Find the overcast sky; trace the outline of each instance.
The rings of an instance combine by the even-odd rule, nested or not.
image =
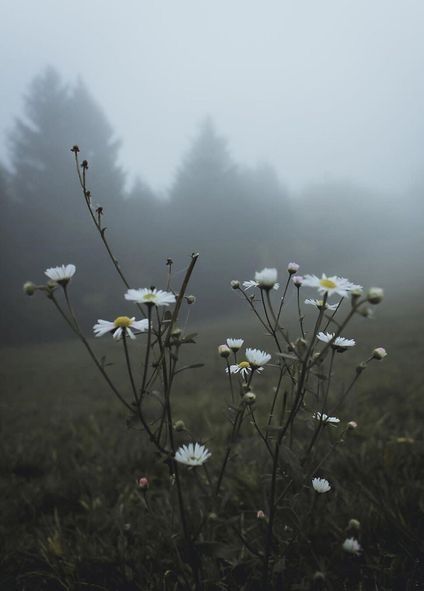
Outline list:
[[[202,118],[211,114],[220,132],[227,137],[235,160],[249,164],[266,161],[274,165],[282,179],[295,190],[314,180],[346,178],[388,191],[408,186],[424,167],[424,0],[123,0],[119,3],[111,0],[0,0],[0,50],[1,60],[0,109],[0,159],[6,160],[5,133],[22,110],[22,96],[33,77],[49,64],[55,67],[69,83],[81,75],[122,141],[121,160],[128,173],[139,173],[156,189],[167,187]]]

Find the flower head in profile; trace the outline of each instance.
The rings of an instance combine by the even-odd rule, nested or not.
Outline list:
[[[358,555],[359,555],[362,549],[359,543],[355,538],[351,537],[350,538],[346,538],[342,545],[343,550],[351,554]]]
[[[313,414],[313,418],[318,421],[322,423],[327,424],[334,426],[336,426],[336,424],[340,423],[340,419],[336,417],[332,417],[327,415],[327,414],[317,411]]]
[[[237,352],[242,346],[245,340],[241,339],[227,338],[226,342],[228,347],[234,352]]]
[[[273,268],[265,268],[259,272],[255,272],[255,279],[243,282],[243,286],[246,290],[252,287],[258,287],[266,290],[275,289],[275,290],[279,289],[279,283],[277,283],[277,269]]]
[[[126,316],[118,316],[113,322],[105,320],[99,319],[97,323],[92,327],[96,337],[102,336],[108,333],[113,333],[113,339],[119,340],[123,334],[127,336],[131,339],[136,339],[133,330],[144,332],[148,330],[148,320],[146,319],[136,321],[134,317],[130,318]]]
[[[268,363],[271,359],[271,355],[261,350],[257,349],[247,348],[246,351],[246,358],[250,364],[252,368],[256,369]]]
[[[300,275],[293,275],[292,277],[292,281],[294,285],[298,288],[299,288],[303,285],[304,277]]]
[[[349,347],[355,346],[356,343],[354,339],[347,339],[343,337],[337,337],[332,341],[335,335],[335,333],[329,333],[319,332],[317,336],[318,339],[323,342],[328,343],[332,340],[331,346],[337,349],[344,350]]]
[[[346,297],[350,291],[362,287],[352,283],[346,278],[335,276],[328,277],[323,273],[321,278],[319,278],[315,275],[304,275],[303,286],[318,288],[319,293],[327,293],[329,297],[334,294],[340,295],[342,297]]]
[[[294,274],[299,270],[300,266],[300,265],[294,262],[289,262],[288,265],[287,269],[290,275]]]
[[[63,286],[67,284],[76,272],[76,267],[72,264],[66,264],[68,265],[63,265],[56,267],[49,268],[45,270],[45,274],[50,279]]]
[[[189,466],[200,466],[212,455],[205,446],[198,443],[189,443],[188,445],[184,445],[179,448],[178,449],[175,454],[175,460],[181,463],[185,464]]]
[[[245,378],[249,375],[251,371],[262,372],[264,368],[262,366],[269,362],[271,358],[271,355],[260,350],[256,349],[247,348],[245,353],[246,359],[236,364],[231,365],[225,372],[235,374],[240,373],[243,378]]]
[[[320,478],[314,478],[312,481],[312,485],[314,489],[317,493],[322,494],[330,491],[331,487],[329,483],[326,479]]]
[[[173,293],[155,289],[156,288],[143,288],[141,289],[130,289],[126,292],[125,297],[126,300],[141,304],[160,306],[167,306],[176,302],[176,298]]]
[[[324,304],[323,300],[315,299],[305,299],[305,304],[310,305],[312,305],[321,310],[322,308],[327,309],[331,311],[335,311],[338,307],[338,304],[332,304],[326,303]]]

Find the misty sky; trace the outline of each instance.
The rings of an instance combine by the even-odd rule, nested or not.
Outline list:
[[[122,141],[121,160],[127,172],[138,173],[156,189],[165,189],[171,179],[201,120],[211,114],[220,132],[227,137],[235,160],[249,164],[266,161],[272,163],[288,186],[297,189],[314,180],[346,178],[385,190],[396,190],[407,186],[422,173],[424,162],[424,0],[126,0],[118,3],[107,0],[81,0],[0,1],[0,50],[2,58],[0,94],[0,160],[6,160],[5,138],[15,116],[22,113],[22,96],[33,77],[47,65],[53,65],[69,83],[81,75]],[[69,138],[70,145],[79,138]]]

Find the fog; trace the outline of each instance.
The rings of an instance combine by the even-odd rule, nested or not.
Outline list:
[[[128,0],[122,5],[103,0],[31,3],[19,0],[12,4],[1,1],[0,48],[3,58],[0,97],[0,187],[2,207],[2,255],[7,285],[3,294],[9,311],[18,308],[24,319],[37,314],[38,329],[47,324],[50,312],[16,297],[26,279],[41,280],[43,268],[64,262],[76,262],[81,273],[79,303],[87,325],[96,314],[113,312],[112,299],[121,291],[108,289],[114,274],[83,208],[70,147],[77,143],[90,164],[88,181],[96,202],[104,206],[108,234],[118,249],[117,255],[128,268],[138,265],[130,279],[135,286],[163,282],[165,258],[175,256],[177,269],[183,269],[192,250],[201,250],[199,268],[193,286],[202,313],[221,311],[224,300],[209,283],[212,276],[222,293],[230,278],[249,279],[259,266],[277,266],[282,270],[289,260],[300,260],[303,272],[343,274],[358,282],[384,285],[397,297],[403,288],[398,279],[405,271],[410,277],[420,263],[423,250],[424,58],[424,4],[419,0],[366,0],[274,1],[154,2]],[[10,338],[22,338],[25,330],[9,326],[9,313],[2,316]],[[421,277],[412,281],[417,291],[423,282]],[[102,276],[92,288],[94,271]]]

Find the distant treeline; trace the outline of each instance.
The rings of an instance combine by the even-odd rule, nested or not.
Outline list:
[[[198,297],[195,315],[203,318],[236,313],[240,301],[229,293],[229,280],[252,278],[254,271],[266,266],[276,266],[283,271],[291,259],[301,263],[303,272],[345,274],[355,281],[400,285],[400,279],[415,257],[419,264],[422,253],[423,182],[398,199],[373,194],[350,183],[322,183],[307,189],[300,195],[290,195],[270,165],[246,168],[234,161],[223,138],[217,133],[210,119],[202,124],[168,191],[166,200],[161,198],[140,178],[128,190],[125,174],[118,164],[119,143],[115,141],[113,129],[83,83],[68,87],[54,70],[49,69],[33,81],[25,100],[25,119],[17,119],[9,137],[11,167],[0,166],[2,289],[2,313],[0,323],[5,344],[61,337],[66,333],[49,302],[26,298],[21,290],[24,281],[44,282],[44,268],[72,262],[78,267],[72,288],[83,325],[88,330],[98,318],[110,319],[133,310],[123,299],[124,288],[104,250],[89,217],[79,185],[71,147],[78,143],[82,158],[88,161],[88,184],[94,204],[102,207],[107,236],[133,287],[152,286],[165,287],[168,257],[173,259],[177,286],[193,250],[201,254],[190,291]]]

